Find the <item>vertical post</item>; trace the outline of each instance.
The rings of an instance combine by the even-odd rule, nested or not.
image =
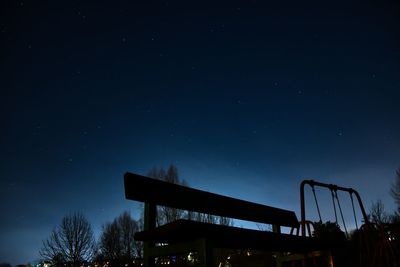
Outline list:
[[[283,253],[279,252],[277,252],[275,256],[276,256],[276,265],[277,267],[281,267],[282,265],[282,261],[284,260]],[[280,225],[277,225],[273,224],[272,227],[272,232],[276,233],[281,234],[281,229]]]
[[[308,181],[303,180],[300,186],[300,196],[301,214],[301,220],[300,222],[301,234],[304,238],[306,236],[305,221],[305,208],[304,191],[304,187],[305,185]]]
[[[144,214],[144,229],[145,231],[154,230],[156,226],[156,205],[151,203],[145,203]],[[150,252],[152,248],[153,248],[155,244],[153,242],[145,241],[143,245],[144,245],[143,250],[144,248],[144,266],[147,267],[155,267],[154,257],[152,256]]]
[[[369,220],[365,210],[360,196],[359,193],[355,190],[351,188],[349,191],[351,195],[353,193],[356,195],[359,205],[364,220],[366,225],[369,225]]]
[[[202,238],[198,240],[198,246],[197,244],[199,258],[200,262],[199,266],[204,267],[213,267],[214,265],[213,258],[214,260],[213,247],[211,243],[205,238]]]
[[[272,230],[274,233],[278,233],[281,234],[281,229],[280,225],[272,225]]]

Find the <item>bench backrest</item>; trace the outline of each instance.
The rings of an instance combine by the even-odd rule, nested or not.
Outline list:
[[[209,214],[226,217],[244,220],[281,226],[294,227],[298,227],[299,223],[295,214],[293,211],[286,210],[259,204],[195,189],[180,185],[170,183],[128,172],[124,176],[125,195],[126,199],[134,200],[152,204],[165,206],[185,210]]]

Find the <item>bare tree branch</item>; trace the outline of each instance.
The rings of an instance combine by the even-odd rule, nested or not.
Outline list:
[[[114,221],[103,226],[103,231],[100,240],[100,256],[104,259],[111,261],[118,265],[120,265],[130,261],[136,257],[141,257],[142,253],[141,251],[142,247],[142,244],[134,240],[134,235],[137,230],[138,232],[138,223],[130,215],[126,210],[121,215],[114,219]]]
[[[66,264],[71,264],[72,266],[76,266],[85,261],[90,261],[93,257],[95,249],[95,241],[93,232],[90,224],[82,214],[78,213],[75,213],[65,216],[62,220],[61,224],[52,231],[48,239],[44,240],[42,247],[39,252],[42,257],[53,262],[55,265],[63,263]]]

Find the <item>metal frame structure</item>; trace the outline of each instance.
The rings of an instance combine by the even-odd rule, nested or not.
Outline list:
[[[328,184],[311,180],[303,180],[300,186],[300,193],[301,215],[301,222],[300,220],[301,228],[301,232],[302,236],[306,236],[306,230],[305,225],[304,225],[306,221],[305,210],[305,204],[304,191],[305,185],[308,185],[312,187],[317,186],[325,188],[327,188],[332,191],[342,191],[347,192],[351,195],[354,194],[357,198],[360,209],[364,220],[365,224],[369,224],[369,222],[368,217],[366,213],[360,196],[358,192],[352,188],[347,188],[339,186],[332,184]]]

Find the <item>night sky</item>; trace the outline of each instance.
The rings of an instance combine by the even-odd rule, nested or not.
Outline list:
[[[154,166],[167,168],[170,163],[177,165],[181,177],[191,186],[205,190],[291,210],[300,215],[299,183],[306,178],[352,187],[359,191],[367,208],[378,199],[382,199],[388,212],[396,208],[389,193],[400,159],[400,7],[390,2],[331,4],[311,3],[303,5],[293,3],[271,4],[264,1],[229,2],[205,5],[203,1],[170,2],[132,1],[54,1],[50,3],[2,0],[0,11],[0,117],[1,121],[0,148],[0,262],[25,263],[39,258],[38,251],[43,241],[68,212],[80,211],[90,220],[98,238],[102,226],[127,209],[137,219],[140,213],[140,203],[124,200],[123,175],[126,171],[145,174]]]

